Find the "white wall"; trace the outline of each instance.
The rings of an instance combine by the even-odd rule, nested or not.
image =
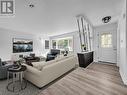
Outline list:
[[[50,49],[50,42],[49,43],[49,49],[45,49],[45,40],[49,40],[50,41],[50,40],[49,37],[45,36],[34,36],[34,49],[35,47],[34,52],[36,52],[37,55],[40,55],[46,57],[47,53],[49,53]]]
[[[116,31],[117,33],[117,23],[111,23],[113,24],[108,24],[100,26],[95,27],[94,30],[94,61],[97,62],[98,62],[99,53],[98,48],[99,45],[98,32],[109,31]]]
[[[24,33],[19,32],[6,29],[0,28],[0,58],[3,60],[11,60],[12,55],[13,55],[17,54],[17,55],[22,53],[16,53],[13,54],[12,51],[13,53],[12,48],[13,50],[12,42],[12,38],[19,38],[32,39],[33,41],[33,52],[37,54],[37,55],[41,55],[45,53],[46,51],[44,48],[44,43],[41,39],[40,41],[39,38],[34,35],[30,34]],[[24,54],[30,54],[28,53],[23,53]]]
[[[74,32],[68,33],[60,35],[55,36],[51,36],[50,38],[50,42],[52,39],[60,38],[69,37],[71,36],[72,37],[73,35],[73,45],[74,53],[81,52],[80,41],[79,37],[79,33],[76,31]]]
[[[127,32],[126,28],[127,30],[126,25],[127,20],[126,22],[127,19],[125,18],[127,18],[126,13],[126,0],[125,1],[123,7],[122,13],[120,19],[119,18],[118,28],[118,32],[120,36],[119,41],[120,42],[119,45],[120,45],[119,50],[120,56],[119,57],[119,61],[120,73],[123,80],[126,85],[127,85],[127,33],[125,32]]]

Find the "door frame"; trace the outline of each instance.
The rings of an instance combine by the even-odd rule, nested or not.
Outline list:
[[[114,33],[111,34],[113,35],[115,32],[116,34],[115,33],[116,38],[116,47],[115,45],[116,51],[116,60],[115,64],[117,64],[117,31],[116,29],[109,29],[111,30],[98,31],[97,34],[97,42],[98,40],[97,44],[98,42],[97,47],[97,61],[100,62],[111,63],[115,63],[113,62],[107,62],[100,60],[99,61],[100,53],[100,46],[101,46],[100,42],[100,38],[101,32],[113,31]],[[113,38],[113,40],[114,40],[114,39]],[[113,42],[112,41],[112,43],[113,43]],[[114,47],[114,46],[113,45],[113,47]]]

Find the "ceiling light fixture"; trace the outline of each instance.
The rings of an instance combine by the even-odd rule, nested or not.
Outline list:
[[[103,24],[104,23],[108,23],[111,19],[111,16],[107,16],[103,18],[102,19]]]
[[[34,4],[30,3],[32,4],[29,4],[30,9],[31,8],[35,7]]]

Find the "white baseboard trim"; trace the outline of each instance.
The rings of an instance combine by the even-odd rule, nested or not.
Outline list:
[[[121,71],[123,70],[119,70],[120,74],[124,84],[127,85],[127,76]]]
[[[92,61],[97,62],[99,61],[95,59]]]

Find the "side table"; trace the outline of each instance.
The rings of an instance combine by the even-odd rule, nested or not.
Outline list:
[[[25,72],[27,68],[25,67],[27,66],[22,65],[17,69],[15,69],[13,65],[7,69],[8,74],[7,75],[8,85],[7,86],[7,90],[13,92],[18,92],[25,89],[27,85],[27,84],[26,80],[23,79],[24,70]],[[10,74],[12,74],[12,80],[10,83],[10,76],[9,78]]]

